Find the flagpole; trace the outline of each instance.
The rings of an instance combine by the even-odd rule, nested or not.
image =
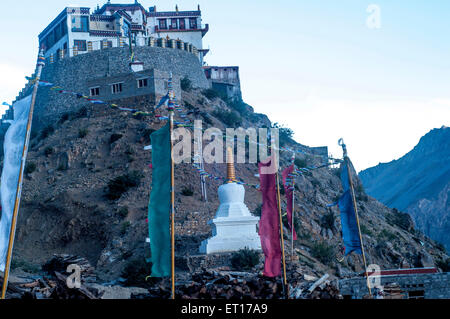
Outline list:
[[[175,221],[175,212],[174,205],[175,201],[174,182],[174,171],[173,148],[173,142],[172,137],[174,125],[174,107],[173,102],[172,73],[170,73],[169,85],[169,98],[168,107],[170,115],[170,141],[171,163],[171,276],[172,276],[171,280],[172,290],[171,295],[171,299],[175,299]]]
[[[1,299],[5,299],[6,295],[13,249],[18,215],[20,203],[22,188],[24,168],[25,166],[30,138],[31,128],[33,116],[34,107],[36,99],[39,82],[43,66],[45,65],[45,60],[44,56],[43,49],[40,50],[38,58],[36,75],[35,84],[33,89],[31,103],[28,118],[27,128],[26,133],[25,140],[22,153],[21,164],[17,186],[16,193],[15,202],[11,224],[9,239],[6,262],[5,267],[4,278],[3,282],[2,289]]]
[[[294,215],[295,210],[294,208],[295,202],[295,179],[296,178],[292,177],[292,205],[291,228],[291,261],[295,260],[294,259],[294,226],[295,214]],[[293,153],[292,156],[292,164],[295,171],[295,153]]]
[[[284,243],[284,236],[282,219],[281,202],[280,193],[279,180],[279,176],[278,169],[276,175],[277,193],[278,209],[279,213],[280,231],[281,244],[282,256],[283,276],[283,291],[286,298],[287,281],[286,270],[285,254]]]
[[[347,149],[345,144],[344,143],[343,139],[339,139],[339,144],[343,149],[343,154],[347,169],[347,172],[349,180],[349,184],[351,192],[352,198],[352,202],[355,213],[356,220],[358,228],[358,231],[361,248],[363,260],[365,271],[366,282],[369,293],[370,298],[372,298],[372,294],[369,279],[367,270],[367,266],[364,247],[361,232],[359,219],[357,206],[353,183],[350,168],[350,162],[349,158],[347,154]]]

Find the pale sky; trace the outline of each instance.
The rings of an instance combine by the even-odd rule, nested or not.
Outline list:
[[[258,112],[267,114],[271,120],[292,128],[298,142],[311,146],[328,146],[331,154],[338,157],[343,155],[336,141],[342,136],[348,147],[350,157],[358,170],[399,158],[414,147],[422,136],[432,129],[450,124],[450,38],[450,1],[404,0],[363,1],[359,0],[281,0],[277,1],[259,0],[176,0],[141,1],[145,8],[155,5],[159,11],[173,10],[177,3],[180,10],[194,10],[200,3],[204,22],[210,24],[210,30],[204,39],[204,45],[212,50],[205,60],[210,65],[239,65],[244,100]],[[0,102],[11,102],[25,83],[24,77],[33,73],[37,53],[39,32],[67,6],[74,5],[93,7],[104,2],[95,0],[79,1],[46,0],[30,1],[8,2],[8,15],[4,15],[0,21],[2,44],[0,52]],[[371,13],[366,10],[373,3],[380,9],[380,28],[369,28],[366,22]],[[113,1],[111,3],[128,3],[134,0]]]

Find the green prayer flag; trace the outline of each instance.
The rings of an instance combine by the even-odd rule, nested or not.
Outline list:
[[[152,178],[152,187],[151,191],[148,215],[149,232],[152,266],[151,277],[168,277],[171,273],[170,224],[171,192],[171,162],[170,139],[170,123],[167,123],[164,127],[151,134],[153,171]]]

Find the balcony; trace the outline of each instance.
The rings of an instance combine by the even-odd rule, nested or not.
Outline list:
[[[155,33],[164,32],[196,32],[201,31],[203,36],[209,31],[209,24],[205,24],[207,25],[201,25],[200,29],[198,26],[191,27],[186,26],[185,28],[181,28],[178,26],[177,28],[173,28],[172,26],[164,28],[160,28],[159,26],[155,26]]]
[[[117,31],[112,31],[94,30],[89,30],[90,36],[108,37],[117,37],[121,35],[121,33]]]

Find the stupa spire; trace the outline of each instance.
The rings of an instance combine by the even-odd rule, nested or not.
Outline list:
[[[235,168],[234,163],[234,159],[233,152],[231,147],[228,147],[227,150],[227,183],[232,183],[236,182]]]

